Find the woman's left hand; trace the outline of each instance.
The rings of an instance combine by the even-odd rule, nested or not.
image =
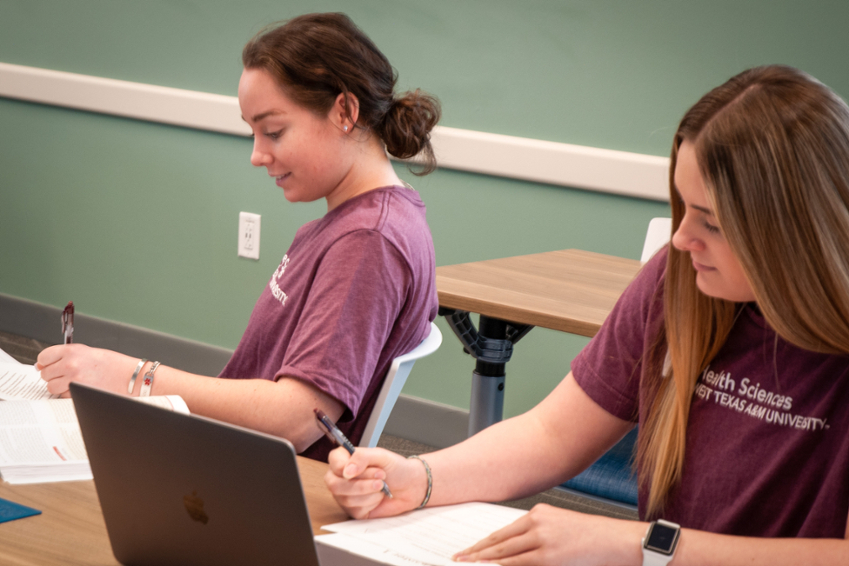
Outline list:
[[[641,539],[647,528],[646,523],[608,518],[561,509],[544,504],[538,504],[521,518],[453,557],[457,562],[494,562],[503,566],[564,564],[577,565],[626,564],[638,565],[642,563]]]

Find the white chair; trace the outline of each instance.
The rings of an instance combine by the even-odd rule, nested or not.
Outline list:
[[[641,262],[645,263],[662,247],[670,241],[672,223],[670,218],[657,217],[652,219],[649,224],[645,241],[641,257]]]
[[[375,405],[359,444],[360,447],[375,447],[393,408],[416,360],[431,354],[438,349],[442,341],[442,335],[435,323],[431,322],[431,330],[429,335],[413,350],[394,359],[389,369]]]

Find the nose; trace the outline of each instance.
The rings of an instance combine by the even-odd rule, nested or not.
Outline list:
[[[698,235],[694,225],[695,220],[692,218],[692,214],[685,213],[678,228],[673,234],[671,240],[672,245],[677,249],[681,251],[698,251],[704,249],[704,242]]]
[[[261,146],[261,140],[255,138],[254,141],[253,148],[250,160],[251,164],[256,167],[268,166],[271,162],[271,154]]]

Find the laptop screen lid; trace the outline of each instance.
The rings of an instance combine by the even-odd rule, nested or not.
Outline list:
[[[203,417],[174,412],[111,393],[72,383],[70,387],[113,552],[118,561],[127,565],[231,565],[298,564],[318,566],[313,534],[292,444],[286,440]]]

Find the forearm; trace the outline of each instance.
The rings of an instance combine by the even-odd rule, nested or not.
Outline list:
[[[563,459],[554,457],[557,453],[545,450],[541,442],[528,442],[528,438],[540,438],[538,421],[526,414],[493,425],[461,443],[437,452],[422,455],[432,468],[433,488],[430,505],[442,505],[470,501],[499,501],[513,499],[546,489],[557,483],[562,474]]]
[[[719,534],[690,529],[682,529],[674,559],[669,566],[795,566],[802,564],[809,566],[830,566],[849,564],[849,541],[842,539],[774,538],[746,537]],[[649,526],[644,522],[620,522],[622,536],[620,540],[620,557],[631,557],[629,562],[636,566],[642,565],[642,554],[639,548],[640,540]]]
[[[669,566],[707,566],[712,565],[733,566],[737,565],[756,566],[775,566],[804,564],[808,566],[832,566],[840,564],[849,564],[849,541],[842,539],[761,538],[721,535],[682,528],[679,545],[673,561]]]
[[[316,423],[313,410],[317,408],[323,410],[332,420],[338,420],[344,409],[341,403],[306,382],[284,377],[275,382],[261,379],[224,379],[200,376],[160,364],[154,372],[151,391],[153,395],[179,395],[185,400],[190,410],[194,413],[288,439],[300,453],[320,438],[322,434]],[[138,367],[139,359],[108,350],[75,344],[55,346],[46,349],[39,354],[38,367],[50,393],[69,396],[69,382],[78,382],[126,396],[133,372]],[[154,362],[147,361],[138,372],[130,394],[138,396]]]
[[[435,505],[474,500],[497,501],[517,498],[538,492],[563,482],[586,468],[627,432],[634,425],[612,416],[592,401],[583,391],[570,373],[547,398],[527,413],[492,426],[456,446],[425,456],[433,471],[433,489],[431,500]]]
[[[627,566],[640,566],[644,560],[640,542],[649,525],[644,522],[621,520],[556,508],[546,505],[538,505],[513,523],[495,532],[459,554],[458,560],[464,562],[492,562],[512,566],[546,564],[617,564]],[[682,528],[678,546],[670,566],[796,566],[801,564],[818,566],[849,564],[849,541],[832,539],[761,538],[723,535]]]
[[[323,410],[334,420],[338,420],[342,412],[341,405],[315,388],[293,379],[285,378],[277,382],[260,379],[227,379],[202,376],[161,365],[156,372],[151,394],[157,395],[180,395],[193,413],[285,438],[295,446],[300,453],[320,438],[322,434],[316,423],[313,410],[318,407]]]

